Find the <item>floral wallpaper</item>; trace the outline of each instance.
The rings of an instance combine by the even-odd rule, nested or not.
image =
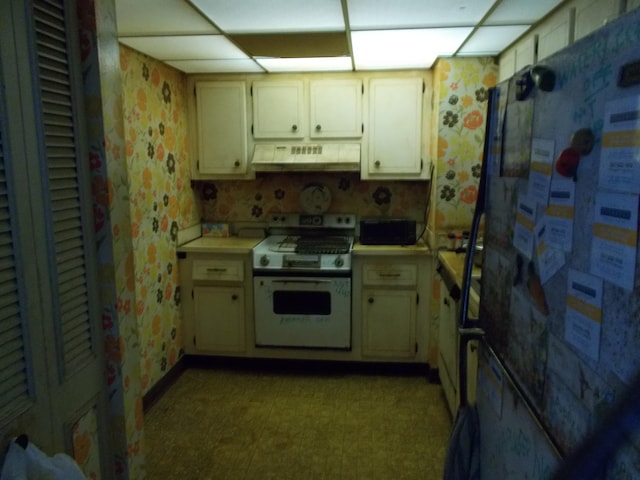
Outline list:
[[[137,319],[141,362],[141,386],[144,395],[179,359],[183,353],[180,319],[180,288],[178,284],[176,245],[178,229],[200,222],[200,213],[190,186],[190,177],[187,138],[186,89],[186,76],[180,72],[124,46],[120,47],[120,65],[124,97],[125,143],[129,185],[136,304],[123,304],[125,310],[134,310]]]
[[[207,221],[268,221],[270,213],[294,213],[302,211],[300,200],[300,193],[305,186],[312,183],[319,183],[327,187],[331,195],[331,203],[327,212],[357,214],[360,218],[383,217],[407,217],[423,224],[427,204],[429,183],[424,181],[361,181],[358,173],[325,173],[312,172],[308,173],[268,174],[260,175],[253,181],[233,181],[199,182],[198,189],[202,199],[203,218]]]
[[[100,478],[100,465],[99,450],[92,447],[98,444],[98,429],[97,412],[93,407],[75,423],[72,427],[73,458],[79,466],[88,480],[96,480]]]
[[[113,456],[113,464],[108,467],[118,480],[145,478],[143,447],[143,419],[138,330],[135,312],[130,306],[135,304],[135,281],[130,213],[129,180],[125,155],[122,82],[120,76],[119,57],[114,0],[102,0],[98,2],[88,1],[78,2],[79,32],[88,138],[98,263],[106,362],[106,373],[110,451]],[[89,416],[81,419],[73,428],[74,452],[78,459],[88,461],[88,474],[95,473],[94,459],[98,457],[93,421],[101,417]]]
[[[496,84],[498,76],[498,67],[493,58],[443,58],[438,60],[434,74],[436,102],[438,106],[436,114],[437,138],[434,146],[437,160],[436,169],[437,174],[432,197],[435,203],[434,214],[434,231],[453,230],[467,230],[471,224],[477,196],[482,161],[488,94],[488,89]]]

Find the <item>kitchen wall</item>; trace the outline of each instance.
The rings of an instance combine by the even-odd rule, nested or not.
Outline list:
[[[85,416],[72,426],[74,456],[81,464],[88,478],[99,478],[95,465],[101,449],[105,449],[111,456],[116,479],[145,479],[143,447],[143,417],[139,351],[140,341],[135,313],[135,278],[130,216],[129,179],[125,154],[123,111],[123,92],[119,64],[119,48],[116,31],[115,5],[113,0],[87,1],[78,3],[79,30],[90,166],[91,171],[101,310],[105,342],[107,392],[109,401],[110,446],[98,445],[96,431],[97,425],[92,415]]]
[[[201,184],[199,190],[202,200],[203,218],[208,221],[267,221],[272,213],[289,213],[301,211],[299,195],[303,187],[310,183],[319,183],[325,185],[331,193],[331,203],[328,212],[357,214],[360,218],[381,217],[407,217],[423,224],[428,195],[428,181],[361,181],[358,173],[331,173],[309,172],[311,173],[259,174],[254,181],[229,181],[207,182]]]
[[[432,143],[433,152],[432,157],[436,162],[434,187],[432,193],[433,208],[429,223],[430,229],[437,235],[452,231],[468,230],[471,224],[477,196],[482,159],[485,130],[488,89],[496,84],[498,76],[498,67],[493,57],[479,58],[440,58],[434,68],[434,98],[433,125],[438,127],[431,133],[438,136]]]
[[[123,93],[124,133],[128,176],[135,290],[135,303],[125,304],[121,308],[135,311],[138,328],[142,394],[144,394],[173,367],[182,355],[183,340],[181,336],[180,296],[176,252],[178,230],[200,221],[199,204],[190,187],[190,180],[186,106],[186,76],[173,68],[121,45],[120,50],[120,65]]]

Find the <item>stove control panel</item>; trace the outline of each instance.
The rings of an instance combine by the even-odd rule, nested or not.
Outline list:
[[[329,228],[352,229],[356,228],[356,215],[352,214],[275,214],[270,218],[269,227],[292,227]]]

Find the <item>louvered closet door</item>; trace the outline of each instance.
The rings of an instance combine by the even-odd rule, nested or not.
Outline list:
[[[30,260],[36,263],[38,270],[37,286],[42,310],[40,318],[28,318],[29,322],[40,323],[46,345],[44,351],[47,364],[47,392],[42,392],[50,401],[52,444],[57,451],[69,450],[71,445],[71,426],[84,415],[95,415],[100,433],[105,431],[105,382],[97,296],[95,242],[93,237],[92,202],[89,187],[88,156],[85,146],[82,117],[81,79],[78,54],[78,30],[75,24],[76,3],[68,0],[34,0],[29,2],[11,0],[13,6],[17,56],[29,63],[18,64],[18,77],[23,108],[31,107],[31,115],[25,114],[24,133],[36,147],[25,147],[26,152],[24,166],[27,172],[31,227],[35,238]],[[100,451],[106,453],[106,442],[100,440]],[[19,30],[24,25],[24,41]]]

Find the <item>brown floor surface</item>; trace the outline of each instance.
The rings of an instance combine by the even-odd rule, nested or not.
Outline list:
[[[149,480],[228,479],[240,480],[259,479],[394,480],[411,479],[432,480],[441,479],[451,420],[440,386],[429,383],[424,376],[405,374],[340,373],[332,372],[271,370],[223,367],[219,368],[188,368],[147,413],[145,420],[145,447]]]

